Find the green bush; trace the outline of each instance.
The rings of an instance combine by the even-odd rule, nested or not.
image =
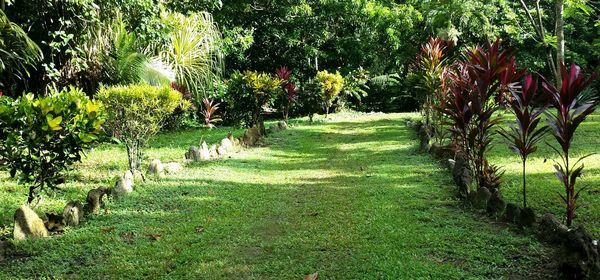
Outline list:
[[[35,98],[33,94],[28,94],[16,99],[8,97],[0,97],[0,163],[9,169],[11,177],[17,177],[21,183],[29,186],[28,203],[32,202],[34,198],[39,197],[41,191],[57,189],[57,185],[64,183],[65,173],[72,164],[81,160],[81,155],[83,151],[97,144],[103,140],[104,133],[102,126],[106,119],[102,103],[97,101],[91,100],[80,90],[75,88],[71,88],[45,97]]]
[[[319,71],[314,79],[320,84],[321,92],[326,111],[326,115],[328,115],[330,107],[332,106],[333,102],[340,93],[344,86],[344,79],[338,71],[334,74],[329,72],[325,70],[326,71]]]
[[[188,105],[183,99],[181,93],[169,87],[156,87],[149,85],[138,84],[140,85],[119,86],[105,87],[101,88],[98,94],[98,98],[105,104],[107,112],[109,116],[105,125],[108,131],[116,138],[123,142],[127,149],[129,162],[129,167],[132,172],[141,170],[141,162],[143,158],[143,153],[142,148],[147,144],[148,140],[158,132],[175,109],[181,106],[185,107]]]
[[[303,112],[307,114],[311,123],[313,122],[313,118],[314,114],[318,112],[321,108],[322,101],[321,88],[319,83],[316,80],[312,79],[302,85],[300,89],[299,99],[299,103],[301,104]]]
[[[271,106],[275,100],[283,91],[281,87],[283,80],[265,73],[261,73],[254,71],[246,71],[242,73],[235,71],[227,82],[226,106],[227,112],[226,118],[234,123],[238,124],[242,122],[247,126],[258,125],[263,125],[263,108],[266,106]]]

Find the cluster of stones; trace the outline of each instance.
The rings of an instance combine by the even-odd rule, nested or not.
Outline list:
[[[46,221],[42,220],[28,205],[22,205],[14,214],[14,229],[13,234],[14,240],[24,240],[30,238],[48,237],[50,232],[61,232],[65,226],[77,226],[87,214],[97,214],[104,205],[103,200],[106,195],[118,198],[134,192],[135,176],[131,171],[126,171],[124,175],[119,177],[113,188],[100,187],[93,189],[88,192],[85,205],[77,201],[71,201],[65,205],[62,214],[46,213]],[[242,138],[235,139],[231,133],[218,144],[209,147],[204,140],[199,147],[191,147],[185,155],[186,159],[193,161],[204,161],[218,158],[240,150],[244,147],[256,146],[265,134],[259,127],[255,126],[246,130]],[[154,159],[149,164],[147,174],[159,179],[171,174],[175,174],[183,170],[182,164],[175,162],[171,162],[164,164],[158,159]],[[271,133],[287,129],[287,125],[284,121],[268,128],[265,133]]]
[[[491,216],[522,227],[533,228],[541,240],[557,245],[562,250],[561,269],[564,276],[570,279],[600,279],[600,244],[581,226],[571,229],[561,223],[553,214],[548,213],[539,218],[531,208],[523,208],[516,204],[505,202],[500,192],[483,187],[471,192],[469,188],[472,182],[471,173],[464,155],[455,152],[451,147],[434,144],[430,145],[430,139],[422,125],[417,124],[420,145],[419,149],[423,152],[427,152],[439,160],[448,168],[457,187],[460,196],[467,199],[475,209],[485,210]]]
[[[254,126],[246,130],[241,138],[234,138],[232,134],[230,133],[218,143],[209,146],[205,141],[201,140],[199,146],[191,146],[185,154],[186,159],[193,162],[200,161],[208,161],[218,159],[239,151],[244,147],[255,147],[265,135],[287,129],[287,123],[281,121],[276,124],[271,126],[263,131],[259,126]]]

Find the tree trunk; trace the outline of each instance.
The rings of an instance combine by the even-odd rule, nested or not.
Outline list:
[[[140,170],[141,164],[141,152],[139,147],[139,143],[136,141],[131,142],[133,143],[126,143],[126,146],[128,157],[129,170],[134,174],[135,174],[135,172]]]
[[[565,41],[564,36],[564,0],[557,0],[556,5],[556,31],[557,45],[556,64],[556,68],[557,78],[556,80],[557,88],[561,88],[562,84],[562,80],[560,76],[561,68],[564,64]]]
[[[561,78],[560,73],[560,63],[556,62],[554,55],[554,49],[545,41],[546,34],[542,18],[542,14],[540,6],[540,0],[536,0],[535,9],[537,14],[537,18],[534,18],[524,0],[520,0],[521,5],[527,16],[527,17],[534,28],[537,35],[539,41],[543,43],[543,45],[546,50],[546,58],[548,65],[547,65],[553,75],[558,82]],[[560,21],[561,23],[561,31],[563,19],[562,14],[563,0],[557,1],[557,8],[560,3],[561,11]],[[562,40],[563,52],[564,55],[564,36],[563,37],[561,33]],[[559,19],[557,16],[557,21]],[[558,38],[558,31],[557,36]]]
[[[526,193],[526,158],[524,158],[522,162],[522,174],[523,188],[522,193],[523,191],[523,209],[527,208]]]

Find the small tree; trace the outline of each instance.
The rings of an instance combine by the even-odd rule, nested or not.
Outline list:
[[[123,86],[105,87],[101,88],[98,94],[99,99],[105,104],[109,117],[106,123],[106,127],[112,135],[124,143],[127,148],[129,169],[133,172],[141,170],[141,165],[143,157],[143,153],[142,148],[147,144],[148,140],[158,132],[169,115],[179,106],[188,106],[183,100],[181,93],[166,86],[162,87],[156,87],[149,85],[131,85],[129,86]]]
[[[235,71],[227,82],[227,89],[226,102],[228,113],[230,114],[229,118],[236,123],[244,122],[246,126],[258,125],[264,128],[263,119],[263,108],[272,104],[282,91],[282,80],[265,73],[261,73],[254,71],[245,71],[242,73]]]
[[[576,181],[582,174],[584,166],[581,162],[586,156],[579,159],[572,165],[570,159],[570,148],[577,128],[596,108],[598,101],[594,99],[585,98],[584,91],[597,76],[594,72],[591,77],[586,79],[584,74],[577,65],[573,64],[568,71],[563,64],[561,68],[562,86],[559,90],[551,83],[546,80],[542,81],[544,90],[550,97],[550,101],[556,112],[547,114],[552,133],[560,146],[560,150],[551,146],[556,152],[560,154],[562,162],[554,164],[556,175],[559,179],[565,188],[566,196],[561,196],[566,205],[566,212],[567,226],[571,227],[574,217],[574,213],[577,207],[576,203],[579,196],[580,191],[575,192],[575,185]]]
[[[316,76],[315,80],[320,84],[321,89],[322,99],[324,103],[326,112],[326,117],[328,117],[329,111],[335,99],[340,93],[344,85],[344,80],[340,73],[336,71],[335,74],[329,72],[325,70],[326,71],[319,71]]]
[[[244,71],[244,80],[251,94],[253,102],[253,108],[252,125],[259,125],[264,130],[263,108],[268,105],[270,105],[281,92],[281,88],[282,80],[265,73],[260,73],[253,71]]]
[[[522,162],[522,180],[523,208],[527,208],[526,189],[526,163],[528,156],[537,150],[537,144],[543,137],[549,129],[547,126],[537,127],[540,123],[542,114],[546,109],[548,105],[534,107],[534,102],[541,99],[538,89],[538,81],[533,79],[532,75],[528,75],[525,79],[521,90],[514,88],[510,90],[510,96],[507,100],[515,116],[516,120],[516,124],[509,124],[509,130],[500,129],[499,133],[505,138],[510,149],[520,155]]]
[[[19,181],[29,187],[28,204],[36,198],[41,198],[40,191],[55,190],[65,181],[65,174],[73,163],[80,161],[83,151],[92,147],[102,141],[104,134],[102,127],[106,118],[102,103],[89,99],[81,90],[74,88],[53,93],[47,97],[35,98],[33,94],[28,94],[15,99],[0,96],[0,164],[8,167],[11,177],[17,177]]]

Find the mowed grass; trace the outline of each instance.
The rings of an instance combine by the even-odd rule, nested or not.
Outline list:
[[[80,227],[68,228],[65,234],[48,239],[16,243],[21,257],[0,264],[0,279],[57,278],[93,279],[299,279],[318,271],[320,279],[405,279],[426,278],[449,279],[546,279],[557,277],[550,260],[552,252],[532,237],[476,214],[457,199],[450,174],[428,157],[416,152],[415,132],[404,125],[404,118],[416,116],[409,114],[376,114],[343,118],[338,116],[332,121],[309,125],[301,121],[292,124],[292,129],[268,136],[264,146],[243,151],[221,160],[187,165],[183,173],[137,186],[135,194],[120,200],[107,201],[110,211],[90,217]],[[126,159],[122,148],[105,146],[90,153],[88,158],[79,166],[66,187],[65,199],[48,199],[40,210],[59,210],[68,198],[82,198],[93,187],[110,185],[125,168]],[[151,145],[149,157],[179,161],[189,145],[197,143],[201,132],[162,133]],[[0,194],[2,222],[8,229],[14,209],[25,199],[25,192],[3,178]],[[212,143],[223,137],[227,129],[211,131],[206,137]]]
[[[583,122],[575,134],[571,152],[571,163],[575,163],[574,159],[590,154],[594,154],[584,160],[584,176],[577,180],[576,190],[582,189],[578,203],[579,207],[576,211],[575,224],[583,224],[590,233],[596,238],[600,238],[600,153],[600,113],[596,113]],[[533,207],[539,214],[552,213],[565,222],[565,205],[559,194],[565,195],[565,189],[555,175],[553,165],[560,160],[559,155],[545,143],[560,149],[554,137],[549,134],[538,146],[539,150],[530,156],[527,163],[527,198],[528,206]],[[508,149],[501,137],[497,136],[495,145],[488,156],[491,163],[499,165],[505,172],[501,189],[504,196],[511,202],[516,203],[522,206],[522,164],[519,156]],[[514,117],[509,113],[504,113],[502,117],[506,122],[513,121]]]

